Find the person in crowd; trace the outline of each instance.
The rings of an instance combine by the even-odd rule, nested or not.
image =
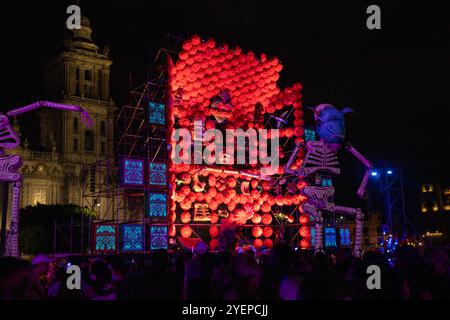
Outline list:
[[[446,251],[442,250],[430,250],[424,254],[431,266],[431,272],[432,276],[431,283],[431,295],[433,299],[440,300],[446,300],[450,299],[450,266],[449,257]]]
[[[367,251],[361,259],[354,258],[348,249],[339,249],[332,253],[319,252],[315,254],[309,251],[294,249],[284,242],[276,243],[271,250],[257,250],[246,246],[239,250],[231,250],[235,244],[237,230],[230,227],[223,239],[223,249],[218,252],[209,252],[206,245],[200,243],[194,251],[179,248],[172,250],[156,250],[147,255],[120,255],[100,257],[84,256],[72,256],[63,261],[43,255],[36,255],[31,262],[9,257],[0,258],[0,300],[26,299],[31,300],[105,300],[128,299],[170,300],[174,299],[203,300],[275,299],[284,300],[432,300],[450,299],[449,253],[444,249],[422,250],[409,246],[398,246],[393,257],[389,257],[378,251]],[[67,267],[71,264],[77,264],[82,270],[81,290],[70,290],[67,286]],[[367,268],[372,265],[380,266],[381,275],[381,290],[370,290],[367,286]]]
[[[301,276],[297,273],[293,272],[289,272],[282,277],[280,284],[279,295],[281,300],[303,300],[301,284],[303,280]]]

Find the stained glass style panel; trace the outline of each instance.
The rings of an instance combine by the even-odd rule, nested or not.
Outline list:
[[[310,229],[311,238],[310,242],[311,248],[314,248],[315,246],[316,240],[315,236],[316,237],[315,229],[316,228],[312,227]]]
[[[144,181],[144,162],[143,160],[135,159],[124,159],[122,168],[123,172],[122,171],[123,177],[123,184],[130,185],[143,185]]]
[[[167,226],[151,226],[150,229],[150,249],[152,250],[163,249],[167,249],[168,247],[168,241],[167,243],[168,235],[168,230]]]
[[[325,247],[336,247],[336,232],[335,228],[325,228]]]
[[[149,102],[149,123],[154,124],[161,125],[165,125],[166,123],[165,110],[165,105],[161,103],[151,102]]]
[[[122,252],[136,251],[142,251],[144,243],[144,230],[142,225],[138,225],[132,224],[134,225],[122,225],[121,228]]]
[[[147,216],[152,217],[163,217],[167,216],[167,193],[163,192],[148,192],[147,195],[148,197],[147,202],[148,200],[147,209]]]
[[[349,229],[347,228],[340,228],[340,242],[341,246],[350,246],[351,242]]]
[[[116,230],[115,226],[111,225],[96,225],[95,234],[95,252],[114,252],[116,249]]]
[[[314,141],[316,140],[316,136],[315,131],[311,129],[306,129],[305,127],[304,132],[305,141]]]
[[[166,164],[164,163],[150,163],[149,166],[149,184],[151,185],[162,186],[166,186],[167,182],[167,175]]]

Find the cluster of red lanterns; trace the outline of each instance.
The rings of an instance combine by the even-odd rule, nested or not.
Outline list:
[[[191,175],[187,172],[177,173],[176,176],[177,180],[187,182],[176,189],[173,198],[177,207],[182,211],[180,217],[182,223],[187,224],[192,220],[191,213],[194,203],[207,203],[210,211],[212,212],[210,216],[211,223],[217,223],[218,216],[216,211],[221,204],[225,205],[230,214],[228,220],[244,224],[251,219],[253,223],[268,225],[272,223],[272,206],[300,205],[306,201],[306,197],[300,194],[274,195],[270,194],[270,187],[266,181],[262,181],[249,177],[240,177],[239,180],[247,181],[252,186],[252,190],[247,194],[240,193],[237,186],[237,178],[231,175],[227,176],[216,172],[209,172],[205,170],[201,174],[206,184],[204,190],[200,192],[196,192],[193,187],[192,178],[185,178]]]
[[[277,58],[268,58],[264,53],[258,57],[252,52],[244,52],[238,47],[232,49],[226,44],[218,46],[212,38],[206,41],[195,35],[184,43],[178,60],[171,68],[169,75],[170,90],[173,102],[170,106],[169,115],[170,128],[177,126],[191,129],[195,120],[204,120],[205,130],[216,128],[216,122],[207,118],[213,114],[210,107],[211,99],[226,89],[231,97],[232,108],[225,127],[230,129],[263,128],[264,124],[255,114],[255,106],[259,103],[262,107],[260,114],[270,114],[292,105],[294,118],[293,128],[282,128],[279,132],[279,138],[294,138],[296,143],[302,142],[304,133],[303,129],[302,90],[301,84],[295,84],[282,90],[278,89],[277,82],[282,66]],[[255,248],[272,248],[273,227],[269,226],[273,223],[272,206],[296,205],[300,207],[307,199],[300,194],[272,195],[269,183],[249,177],[226,173],[202,171],[202,165],[171,164],[169,168],[170,174],[170,182],[174,186],[170,201],[169,236],[176,236],[175,223],[178,218],[184,225],[178,230],[181,236],[187,238],[192,237],[193,231],[189,224],[193,219],[194,203],[208,203],[210,220],[209,235],[211,236],[210,247],[213,250],[219,246],[218,208],[225,205],[229,213],[228,220],[240,224],[253,223],[252,234],[255,238],[254,243]],[[295,169],[301,165],[305,152],[301,150],[291,168]],[[203,185],[200,192],[195,185],[194,175],[199,172]],[[244,181],[248,183],[248,190],[243,193],[239,185]],[[252,165],[248,173],[259,174],[260,169]],[[279,166],[278,174],[283,173],[283,166]],[[284,151],[280,149],[280,157],[284,158]],[[303,223],[302,215],[299,222],[303,225],[309,222]],[[287,222],[294,222],[291,215]],[[299,191],[304,186],[297,185]]]
[[[213,38],[203,42],[199,36],[194,35],[191,39],[184,42],[182,51],[179,55],[179,59],[171,71],[171,86],[173,93],[181,96],[179,103],[174,105],[175,112],[180,118],[194,114],[209,115],[208,107],[210,103],[210,99],[218,94],[221,90],[226,89],[231,93],[233,109],[233,115],[231,121],[236,128],[253,121],[255,106],[258,102],[262,104],[263,108],[269,107],[272,98],[281,92],[276,83],[279,78],[279,72],[283,69],[277,57],[269,59],[264,53],[258,57],[252,52],[245,53],[238,47],[231,49],[227,45],[217,46]]]

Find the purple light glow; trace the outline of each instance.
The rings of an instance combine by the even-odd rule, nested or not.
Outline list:
[[[52,108],[62,110],[72,111],[76,112],[80,112],[82,117],[82,121],[84,122],[87,127],[93,127],[93,122],[91,118],[90,119],[88,112],[79,106],[73,105],[68,105],[47,101],[37,101],[37,102],[21,107],[12,110],[7,113],[9,117],[18,115],[37,109],[44,107]]]

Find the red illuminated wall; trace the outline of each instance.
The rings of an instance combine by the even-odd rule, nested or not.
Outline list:
[[[289,127],[280,129],[280,146],[288,145],[292,148],[293,144],[303,141],[303,113],[301,99],[302,86],[297,83],[282,90],[276,85],[282,66],[277,58],[270,58],[263,54],[257,55],[252,52],[245,52],[238,47],[232,49],[225,44],[218,44],[212,39],[203,42],[197,35],[184,42],[182,51],[171,67],[170,76],[170,93],[171,97],[169,127],[192,130],[193,120],[202,120],[206,129],[218,128],[222,130],[227,129],[269,128],[267,124],[269,115],[293,109]],[[298,191],[304,184],[300,183],[295,190],[277,195],[269,182],[238,173],[259,174],[261,164],[239,167],[227,165],[198,165],[184,164],[176,165],[172,163],[169,167],[173,188],[171,197],[170,236],[193,237],[191,225],[206,225],[211,247],[216,247],[221,218],[251,227],[255,246],[271,247],[273,241],[275,221],[274,214],[287,205],[293,208],[302,204],[306,200]],[[212,107],[210,101],[224,90],[228,90],[231,98],[230,103],[217,103]],[[281,164],[277,175],[283,175],[283,164],[288,160],[284,157],[287,150],[280,149]],[[300,167],[304,155],[301,151],[292,167]],[[291,223],[300,223],[288,214],[281,218]],[[204,215],[194,215],[196,205],[198,213],[203,211]],[[227,118],[222,124],[216,119]],[[290,214],[292,209],[280,210]],[[302,246],[307,247],[309,243],[303,242]]]

